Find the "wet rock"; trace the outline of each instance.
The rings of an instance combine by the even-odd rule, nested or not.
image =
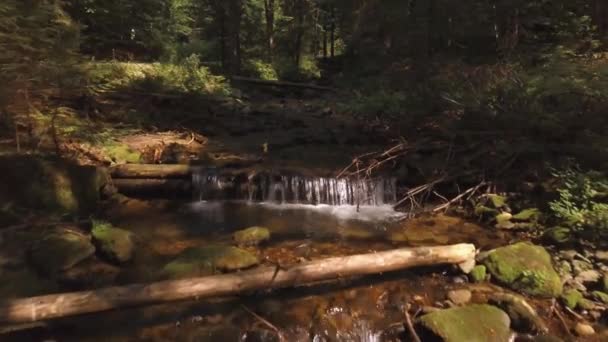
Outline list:
[[[583,297],[582,293],[577,290],[568,290],[562,294],[561,298],[563,302],[567,307],[571,309],[575,309],[578,305],[578,304],[583,298]]]
[[[495,218],[498,224],[509,222],[513,216],[512,215],[512,214],[505,212],[501,212],[500,214],[496,215],[496,217]]]
[[[576,256],[579,253],[575,250],[563,250],[559,252],[559,256],[566,260],[570,260],[568,261],[574,260]]]
[[[592,301],[585,298],[583,298],[577,303],[577,307],[583,310],[593,310],[597,309],[597,305]]]
[[[573,268],[573,272],[577,275],[585,271],[593,269],[593,265],[589,262],[585,260],[573,260],[572,263]]]
[[[571,274],[573,270],[572,269],[571,263],[565,260],[562,260],[562,261],[558,263],[556,268],[557,268],[558,273],[563,276],[567,276],[567,278],[572,278],[572,276]]]
[[[467,278],[464,276],[456,276],[451,279],[452,283],[457,284],[463,284],[467,283]]]
[[[471,279],[471,281],[476,283],[485,281],[487,273],[487,269],[485,265],[478,265],[473,268],[473,269],[469,275]]]
[[[498,305],[499,307],[507,312],[512,322],[512,326],[517,327],[517,331],[526,331],[547,334],[549,330],[546,324],[533,307],[521,296],[508,293],[495,293],[490,296],[490,301]]]
[[[113,285],[120,272],[119,268],[102,262],[98,260],[87,260],[65,271],[58,275],[58,281],[64,285],[69,287],[78,289],[87,288],[94,288]]]
[[[176,259],[166,265],[161,272],[161,276],[173,279],[178,278],[202,276],[213,274],[215,270],[226,271],[231,271],[248,268],[258,264],[259,262],[258,257],[247,251],[237,247],[222,245],[210,245],[210,246],[190,248],[181,253]]]
[[[604,250],[600,250],[602,251],[596,251],[594,254],[595,258],[599,261],[601,261],[608,262],[608,251]]]
[[[495,279],[515,290],[521,291],[527,294],[540,297],[555,297],[560,295],[562,291],[562,285],[560,277],[553,268],[550,255],[543,247],[534,245],[527,242],[516,243],[516,244],[496,249],[490,252],[483,262]]]
[[[578,281],[584,284],[595,283],[599,281],[602,276],[601,276],[600,272],[599,272],[595,270],[587,270],[585,271],[579,272],[575,278]]]
[[[135,250],[134,235],[129,231],[113,227],[112,225],[106,222],[94,221],[93,224],[93,228],[91,232],[93,241],[99,253],[110,261],[118,263],[124,263],[130,261],[132,258]]]
[[[600,291],[593,291],[592,293],[593,297],[605,304],[608,304],[608,294],[604,292]]]
[[[602,278],[602,288],[604,292],[608,292],[608,274],[604,274]]]
[[[447,293],[447,297],[450,301],[456,305],[463,305],[468,304],[471,300],[472,296],[472,292],[469,290],[465,289],[461,289],[459,290],[452,290]]]
[[[544,233],[543,238],[549,243],[559,245],[566,244],[572,241],[572,233],[569,228],[561,227],[556,227],[548,230]]]
[[[261,243],[270,239],[270,233],[269,229],[263,227],[259,227],[251,227],[234,233],[234,239],[237,244],[243,246],[259,245]]]
[[[42,238],[34,243],[28,253],[31,264],[40,272],[47,275],[54,275],[58,272],[69,269],[77,264],[93,255],[95,251],[95,248],[88,237],[80,233],[69,230],[57,230],[47,234]]]
[[[423,327],[446,342],[477,341],[510,341],[512,333],[510,329],[510,320],[508,315],[501,310],[493,306],[487,305],[471,305],[464,307],[457,307],[438,311],[427,314],[421,317],[418,323]]]
[[[591,325],[580,322],[576,324],[575,329],[574,329],[577,335],[582,337],[587,336],[593,335],[595,334],[595,330],[594,329]]]

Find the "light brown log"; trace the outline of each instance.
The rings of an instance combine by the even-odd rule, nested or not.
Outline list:
[[[127,195],[136,195],[140,196],[151,195],[164,195],[162,194],[177,195],[192,194],[192,183],[190,180],[182,179],[146,179],[124,178],[120,178],[118,179],[113,179],[113,183],[119,193]]]
[[[190,178],[192,172],[199,167],[182,164],[123,164],[112,167],[110,171],[112,178],[181,178]]]
[[[253,290],[290,287],[308,283],[345,277],[367,275],[393,271],[418,266],[425,266],[441,264],[460,264],[475,257],[475,247],[471,244],[458,244],[458,245],[396,249],[382,252],[327,258],[299,264],[287,269],[280,269],[265,266],[241,272],[206,277],[113,287],[89,291],[48,295],[29,298],[11,300],[0,304],[0,323],[25,323],[122,308],[172,301],[239,294]]]
[[[315,85],[313,84],[282,81],[266,80],[244,77],[237,76],[233,76],[232,79],[234,81],[244,82],[262,85],[271,86],[287,87],[300,88],[310,89],[324,91],[329,91],[333,92],[338,91],[334,88],[328,87]]]

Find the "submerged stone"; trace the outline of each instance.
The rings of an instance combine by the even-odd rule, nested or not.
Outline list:
[[[510,329],[510,320],[508,315],[500,309],[490,305],[469,305],[471,306],[460,307],[437,311],[423,316],[418,320],[421,325],[446,342],[477,342],[494,341],[498,342],[511,340],[512,333]]]
[[[235,241],[239,245],[245,246],[252,245],[258,245],[261,243],[270,239],[270,233],[269,229],[262,227],[255,226],[242,230],[235,232],[233,236]]]
[[[93,242],[102,256],[113,262],[122,263],[126,262],[132,259],[135,248],[134,238],[132,233],[126,230],[113,227],[110,223],[98,221],[93,222],[92,234]]]
[[[562,285],[561,280],[557,272],[553,269],[551,258],[547,251],[542,246],[537,246],[527,242],[522,242],[512,245],[492,250],[483,261],[487,268],[494,278],[515,290],[521,291],[527,294],[540,297],[554,297],[559,296],[562,292]]]
[[[190,248],[179,254],[176,259],[169,263],[163,268],[162,273],[163,277],[176,278],[192,277],[209,275],[213,274],[216,270],[225,271],[231,271],[248,268],[258,264],[259,260],[255,255],[243,249],[231,246],[221,245],[210,245],[210,246]]]
[[[59,230],[49,233],[39,240],[35,242],[29,251],[29,259],[33,266],[39,271],[47,275],[53,275],[58,272],[66,270],[74,266],[80,262],[88,258],[94,254],[95,248],[88,237],[73,231],[66,230],[60,231]]]

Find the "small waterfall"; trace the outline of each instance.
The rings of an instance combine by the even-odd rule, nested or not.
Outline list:
[[[199,200],[242,200],[256,202],[291,203],[341,205],[364,205],[377,206],[396,202],[396,180],[392,178],[358,179],[318,177],[307,177],[299,175],[279,175],[268,173],[246,174],[219,173],[217,169],[201,169],[193,173],[192,180],[195,198]]]

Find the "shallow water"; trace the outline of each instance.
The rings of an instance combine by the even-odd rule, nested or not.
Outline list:
[[[431,306],[444,300],[446,291],[463,285],[453,283],[454,274],[449,266],[405,271],[376,276],[340,280],[298,288],[250,293],[239,297],[175,303],[89,315],[55,321],[45,327],[14,335],[15,340],[40,340],[46,338],[65,341],[277,341],[276,333],[260,317],[279,328],[289,341],[398,341],[402,333],[403,310],[406,303],[416,303],[420,306]],[[112,284],[124,284],[159,280],[159,270],[186,248],[214,243],[232,243],[232,232],[252,226],[265,226],[271,231],[271,240],[258,248],[248,247],[266,264],[287,266],[301,261],[325,257],[377,251],[398,247],[472,242],[485,249],[504,244],[503,238],[494,232],[456,218],[442,215],[401,221],[403,214],[393,211],[390,206],[342,206],[232,202],[208,202],[180,203],[161,201],[128,200],[107,209],[108,219],[114,224],[134,232],[139,237],[135,261],[121,267],[119,275]],[[55,288],[47,292],[69,290]]]

